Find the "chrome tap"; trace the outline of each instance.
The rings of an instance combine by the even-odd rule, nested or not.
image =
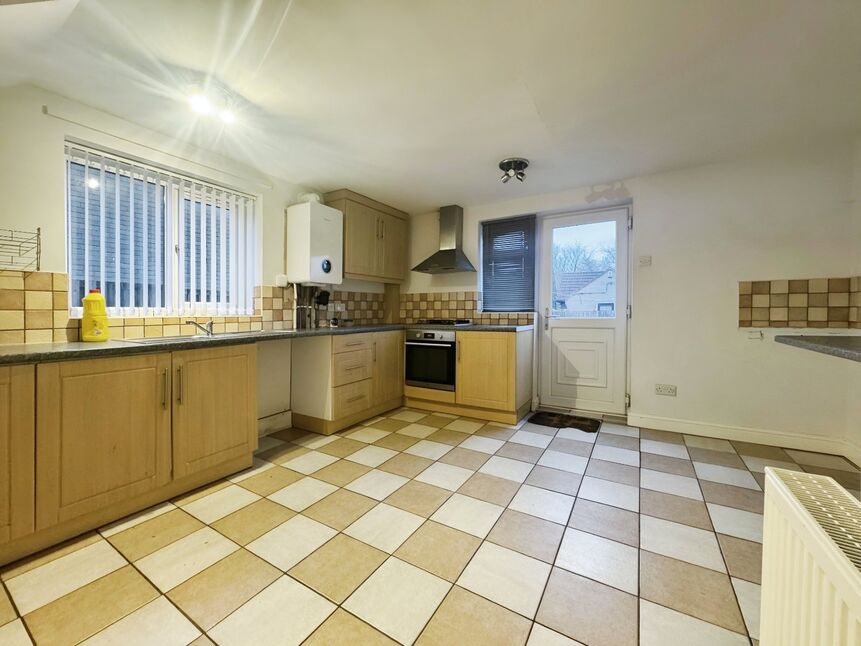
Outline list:
[[[212,319],[203,325],[199,324],[192,320],[186,320],[185,323],[187,325],[192,325],[203,332],[207,336],[213,336],[214,333],[213,330],[214,321]]]

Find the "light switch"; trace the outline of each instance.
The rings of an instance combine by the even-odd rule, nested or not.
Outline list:
[[[652,265],[652,257],[649,255],[639,256],[639,267],[647,267]]]

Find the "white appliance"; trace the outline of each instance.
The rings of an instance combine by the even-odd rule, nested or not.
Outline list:
[[[288,282],[300,284],[341,284],[343,280],[343,214],[338,210],[314,201],[310,201],[289,206],[287,210],[287,253],[286,264]]]

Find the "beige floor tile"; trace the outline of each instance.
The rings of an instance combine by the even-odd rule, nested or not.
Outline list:
[[[586,646],[578,642],[571,639],[557,632],[543,626],[540,624],[534,623],[526,646]]]
[[[268,498],[295,511],[300,512],[335,491],[338,487],[306,475],[302,480],[295,482],[269,495]]]
[[[233,484],[228,480],[221,480],[182,495],[172,500],[173,504],[180,507],[212,494]]]
[[[588,462],[587,458],[580,456],[547,449],[537,463],[539,465],[566,471],[573,473],[584,474]]]
[[[371,427],[360,427],[354,430],[349,431],[345,434],[345,438],[354,441],[358,441],[367,444],[374,443],[383,438],[390,435],[391,431],[388,431]]]
[[[589,444],[578,440],[568,439],[561,437],[555,437],[550,443],[547,448],[553,450],[561,452],[585,457],[589,457],[593,447]]]
[[[299,644],[315,630],[337,607],[321,596],[288,576],[282,576],[208,632],[216,643],[240,646],[258,646],[264,644]]]
[[[416,422],[427,416],[426,412],[422,411],[405,409],[389,416],[391,419],[395,419],[405,421],[412,423]]]
[[[704,448],[690,447],[689,452],[691,460],[702,463],[719,465],[733,468],[742,469],[747,468],[740,456],[734,452]]]
[[[518,444],[508,441],[496,452],[497,456],[518,460],[533,464],[537,462],[544,453],[544,449],[524,444]]]
[[[534,466],[533,464],[498,456],[493,456],[478,470],[480,472],[514,481],[519,483],[523,483]]]
[[[446,415],[435,413],[427,415],[416,421],[422,425],[431,426],[437,428],[441,428],[447,425],[453,421],[453,418]]]
[[[261,496],[267,496],[303,478],[303,474],[278,466],[274,466],[250,478],[242,480],[237,484]]]
[[[487,535],[503,511],[503,507],[456,493],[455,493],[432,515],[431,519],[481,538]]]
[[[151,646],[153,635],[159,635],[159,646],[184,646],[200,636],[200,631],[175,607],[163,595],[154,600],[83,642],[87,646],[107,646],[117,644],[125,646]]]
[[[265,498],[253,503],[215,522],[211,526],[219,532],[239,545],[245,545],[261,536],[272,529],[293,517],[296,512]]]
[[[327,543],[312,553],[290,570],[289,574],[337,604],[341,603],[379,567],[387,559],[387,554],[365,543],[340,533]]]
[[[337,440],[337,436],[319,434],[314,432],[307,432],[307,433],[292,440],[294,444],[315,450],[320,448]]]
[[[415,477],[416,481],[446,489],[450,491],[455,491],[461,487],[474,473],[472,470],[440,462],[436,462]]]
[[[348,645],[377,646],[398,646],[396,642],[339,607],[307,640],[303,642],[303,646],[332,646],[337,644]]]
[[[366,444],[357,440],[344,437],[338,437],[338,439],[331,443],[318,448],[319,451],[336,457],[343,458],[348,456],[363,448]]]
[[[428,426],[421,424],[412,423],[398,430],[397,434],[406,437],[410,437],[418,440],[426,438],[439,430],[432,426]]]
[[[761,596],[761,589],[760,585],[756,584],[736,578],[731,579],[740,606],[747,631],[751,638],[755,639],[759,639]]]
[[[37,644],[55,645],[66,644],[76,644],[91,636],[158,597],[159,593],[144,577],[131,566],[127,565],[34,611],[24,617],[27,627]]]
[[[552,440],[554,436],[528,430],[520,429],[507,441],[509,442],[533,447],[542,449],[546,449]],[[523,428],[527,428],[525,424]],[[531,427],[535,428],[533,424]]]
[[[706,503],[716,532],[760,543],[763,539],[763,515],[711,503]]]
[[[555,562],[556,566],[624,591],[635,596],[638,592],[638,552],[637,548],[589,533],[570,528],[565,533]]]
[[[592,433],[573,428],[562,428],[557,431],[556,438],[569,439],[574,440],[589,444],[595,444],[599,433]],[[602,429],[611,427],[606,422],[602,425]],[[638,429],[633,430],[638,433]],[[634,435],[634,437],[638,437],[638,435]]]
[[[124,531],[158,516],[169,512],[177,508],[173,503],[166,502],[126,517],[120,520],[100,528],[99,532],[103,537],[107,538],[113,535]],[[57,547],[52,550],[58,552]]]
[[[458,580],[458,585],[499,604],[530,619],[534,617],[551,568],[549,564],[489,542],[484,542],[474,556]]]
[[[473,433],[476,435],[506,441],[512,437],[516,431],[512,428],[511,428],[490,423],[485,425]]]
[[[628,436],[615,433],[600,432],[597,437],[595,443],[596,448],[599,446],[605,446],[619,448],[637,452],[641,449],[638,436]]]
[[[36,554],[3,567],[0,571],[0,578],[5,581],[23,574],[66,556],[86,547],[102,541],[102,536],[95,531],[82,536],[74,538],[42,551]]]
[[[450,445],[423,439],[418,442],[404,451],[405,453],[422,457],[432,460],[437,460],[453,449]]]
[[[583,480],[577,497],[637,512],[639,511],[639,488],[587,476]]]
[[[738,578],[755,583],[761,583],[762,561],[762,544],[718,533],[718,539],[731,577]]]
[[[534,424],[528,420],[524,420],[517,428],[520,430],[542,435],[547,436],[551,438],[557,435],[559,428],[551,426],[547,426],[538,424]]]
[[[766,466],[796,471],[803,471],[802,467],[793,462],[785,462],[764,458],[749,456],[742,456],[742,460],[745,467],[753,473],[763,474]]]
[[[560,633],[590,646],[636,646],[638,641],[637,597],[617,589],[577,575],[559,568],[554,568],[547,583],[547,587],[535,620]]]
[[[427,521],[394,552],[396,556],[439,577],[452,582],[456,581],[470,559],[478,548],[481,542],[478,538],[432,521]]]
[[[439,607],[417,641],[417,646],[448,646],[452,644],[468,644],[472,646],[522,646],[528,637],[531,624],[529,620],[467,590],[454,586]]]
[[[702,500],[702,495],[698,480],[696,479],[648,469],[641,469],[640,475],[642,488],[660,492],[689,498],[695,500]]]
[[[296,428],[292,428],[288,429],[283,429],[270,434],[270,436],[286,442],[292,442],[296,439],[307,435],[308,431]]]
[[[490,457],[488,454],[460,447],[456,447],[439,459],[439,463],[448,464],[468,469],[474,471],[480,468]]]
[[[346,486],[346,489],[369,497],[379,501],[383,500],[406,483],[408,479],[398,475],[375,469],[358,478]]]
[[[595,459],[594,458],[589,461],[585,475],[635,487],[639,487],[639,468],[612,462]]]
[[[339,489],[325,498],[305,509],[302,513],[306,516],[340,531],[344,529],[361,516],[375,506],[377,502],[371,499],[344,489]]]
[[[330,465],[338,460],[337,457],[314,450],[300,456],[281,462],[281,465],[292,470],[306,475],[310,475],[322,468]]]
[[[377,429],[390,432],[396,432],[410,425],[411,423],[404,420],[393,419],[391,418],[387,418],[373,423],[370,427]]]
[[[650,453],[642,453],[640,465],[642,468],[657,471],[693,478],[696,477],[692,462],[687,459],[683,459]]]
[[[528,514],[563,525],[567,524],[574,501],[574,497],[525,484],[523,484],[509,505],[510,509]]]
[[[274,447],[262,452],[255,454],[257,458],[277,464],[291,460],[304,454],[310,452],[311,449],[290,443],[285,443],[284,445]]]
[[[712,526],[705,503],[697,500],[653,491],[646,489],[642,489],[640,495],[640,512],[647,515],[712,531]]]
[[[0,643],[4,646],[32,646],[32,642],[29,637],[22,621],[18,619],[0,626]]]
[[[714,532],[645,515],[641,515],[640,522],[641,532],[640,547],[644,550],[681,560],[721,572],[726,572],[724,561]]]
[[[794,461],[784,449],[776,447],[738,441],[731,441],[731,443],[739,455],[744,455],[748,456],[765,458],[788,462]]]
[[[525,481],[525,484],[529,484],[568,495],[576,495],[580,485],[582,477],[580,474],[573,474],[569,472],[542,466],[535,466]]]
[[[345,534],[386,552],[392,553],[415,531],[425,522],[425,518],[381,502],[373,509],[365,514],[344,530]]]
[[[645,439],[641,439],[640,444],[640,451],[644,453],[648,453],[681,459],[689,459],[688,451],[684,443],[668,442]]]
[[[198,637],[198,638],[191,642],[188,646],[217,646],[207,635],[203,634]]]
[[[508,505],[518,490],[520,485],[514,481],[483,473],[476,473],[459,488],[459,493],[504,507]]]
[[[398,451],[403,451],[419,441],[419,438],[416,438],[399,434],[391,434],[374,442],[374,445]]]
[[[448,498],[451,494],[448,490],[414,480],[407,483],[385,499],[386,503],[415,514],[426,518],[433,514]]]
[[[595,534],[636,547],[639,545],[639,514],[611,506],[584,499],[578,499],[575,504],[568,525],[577,529]]]
[[[475,435],[471,435],[458,445],[462,448],[489,454],[493,454],[502,447],[505,443],[504,441]]]
[[[4,586],[0,583],[0,626],[1,626],[13,620],[18,616],[7,594]]]
[[[744,633],[745,627],[729,577],[724,573],[701,567],[679,560],[641,550],[640,557],[640,594],[642,598],[728,629],[732,631]]]
[[[427,437],[428,440],[447,444],[451,446],[457,446],[470,437],[470,434],[449,429],[450,428],[444,428],[436,431]]]
[[[680,444],[684,445],[684,438],[682,434],[673,432],[649,429],[641,428],[640,431],[640,439],[650,440]]]
[[[205,527],[135,562],[136,567],[163,592],[168,591],[225,557],[240,547],[210,527]]]
[[[763,510],[764,496],[763,492],[740,487],[705,481],[699,481],[706,502],[713,503],[761,514]]]
[[[682,634],[687,642],[699,646],[747,646],[749,642],[745,636],[645,600],[640,600],[640,646],[665,646],[677,642]]]
[[[336,486],[341,487],[345,486],[357,478],[370,471],[369,467],[344,460],[339,461],[321,469],[314,474],[315,478]]]
[[[247,549],[283,571],[287,571],[332,538],[338,532],[325,525],[301,515],[297,515],[247,545]]]
[[[554,561],[564,531],[564,527],[546,520],[506,508],[486,539],[494,543],[537,559],[550,563]]]
[[[435,462],[429,459],[404,453],[401,453],[379,466],[380,470],[407,478],[413,478],[429,466]]]
[[[819,467],[836,470],[851,472],[857,472],[857,469],[843,457],[839,456],[796,450],[786,450],[785,452],[796,462],[801,465]],[[756,456],[759,457],[770,457],[768,456]]]
[[[343,605],[344,608],[401,643],[412,644],[448,592],[452,584],[414,566],[393,557],[387,560],[370,578],[352,594]]]
[[[464,418],[459,418],[452,421],[444,427],[445,429],[470,434],[474,433],[484,426],[484,422],[479,420],[475,420]]]
[[[130,561],[135,561],[164,547],[196,531],[204,526],[202,522],[180,509],[174,508],[172,510],[109,537],[108,541]]]
[[[345,458],[349,461],[358,463],[372,468],[376,467],[399,454],[396,451],[373,445],[368,445]]]
[[[184,505],[182,509],[204,523],[212,523],[260,499],[260,496],[238,485],[230,484],[230,485],[214,493]]]
[[[7,589],[19,613],[25,615],[95,580],[127,565],[126,560],[106,540],[100,540],[90,544],[5,581]]]
[[[600,445],[596,444],[591,455],[594,459],[622,464],[634,467],[640,467],[640,454],[638,451],[620,448],[614,446]]]
[[[699,448],[736,453],[732,445],[728,440],[706,437],[685,435],[684,440],[688,448]]]
[[[238,550],[175,588],[168,593],[168,598],[201,628],[207,631],[282,575],[279,570],[258,557],[245,550]]]

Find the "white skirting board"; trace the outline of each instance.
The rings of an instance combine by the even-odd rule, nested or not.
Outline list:
[[[292,427],[292,411],[288,410],[273,414],[263,418],[258,419],[258,436],[262,437],[278,431]]]
[[[842,455],[861,467],[861,446],[840,438],[833,438],[807,434],[788,433],[783,431],[726,425],[642,414],[630,411],[627,417],[629,425],[634,426],[701,436],[763,444],[786,448]]]

